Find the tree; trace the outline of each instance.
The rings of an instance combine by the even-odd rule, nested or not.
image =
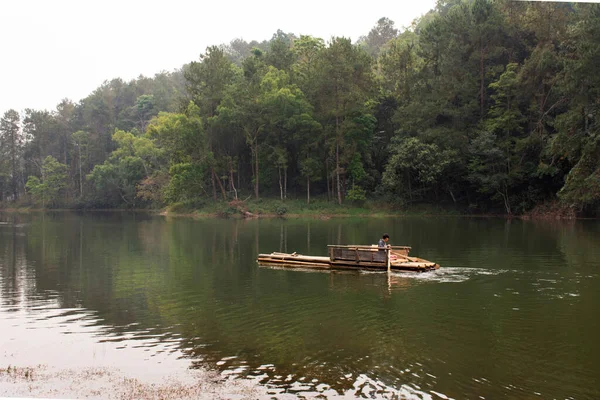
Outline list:
[[[587,209],[596,210],[600,204],[600,126],[598,122],[600,111],[598,100],[600,93],[600,77],[597,72],[597,66],[600,61],[600,50],[597,45],[600,38],[600,7],[595,4],[582,4],[577,7],[579,19],[570,32],[566,42],[567,52],[564,75],[559,84],[564,100],[569,99],[569,107],[557,116],[554,125],[557,131],[549,143],[548,154],[551,158],[549,164],[555,168],[566,162],[572,167],[568,172],[563,186],[558,193],[559,198],[563,203],[580,211]]]
[[[60,147],[59,154],[63,164],[69,165],[70,161],[68,155],[71,142],[71,135],[74,131],[73,126],[73,121],[75,113],[75,104],[71,101],[67,99],[63,99],[57,106],[55,114],[57,138],[58,138]]]
[[[497,138],[492,132],[482,132],[479,136],[474,139],[470,147],[471,156],[469,164],[469,180],[477,185],[478,191],[485,194],[491,195],[492,199],[502,199],[506,211],[509,215],[512,214],[511,199],[510,189],[512,184],[513,174],[508,168],[505,154],[496,144]]]
[[[24,158],[26,161],[26,166],[27,176],[41,174],[43,162],[46,156],[51,155],[59,157],[60,151],[58,147],[57,126],[57,122],[55,116],[47,110],[41,111],[30,109],[26,109],[23,121],[23,131],[26,143],[24,150]]]
[[[299,135],[303,136],[307,130],[311,133],[318,131],[320,126],[312,117],[312,108],[302,92],[297,86],[290,83],[289,75],[284,71],[279,70],[273,67],[269,67],[261,82],[259,104],[263,109],[264,129],[266,133],[266,141],[271,150],[270,158],[277,167],[279,180],[280,196],[281,200],[287,198],[288,167],[298,164],[295,160],[297,152],[296,140]]]
[[[204,119],[205,124],[204,128],[207,132],[209,150],[213,152],[214,144],[217,140],[215,133],[213,133],[209,122],[210,118],[214,117],[217,109],[226,94],[225,89],[230,84],[235,72],[232,63],[225,55],[223,50],[215,46],[207,47],[206,53],[200,57],[201,63],[192,62],[185,72],[185,76],[187,83],[187,89],[194,102],[199,108],[199,113]],[[216,184],[218,184],[224,200],[226,199],[226,194],[218,173],[215,168],[218,160],[217,159],[210,165],[212,188],[213,186],[213,196],[216,201]]]
[[[371,68],[371,58],[360,48],[353,45],[349,39],[343,38],[334,38],[326,49],[319,53],[318,65],[316,74],[317,86],[315,97],[317,105],[317,111],[326,132],[330,133],[329,144],[332,149],[335,165],[334,175],[336,180],[336,187],[338,204],[342,204],[342,183],[341,178],[344,172],[344,151],[347,143],[350,147],[354,144],[345,142],[346,136],[352,123],[352,117],[358,113],[368,113],[365,106],[374,84]]]
[[[27,181],[26,188],[36,202],[41,204],[43,208],[48,204],[54,206],[59,204],[62,192],[66,186],[67,172],[67,166],[59,162],[52,156],[49,156],[44,159],[42,167],[42,177],[41,181],[37,176],[30,176]]]
[[[305,158],[301,159],[299,162],[301,176],[303,176],[306,180],[307,204],[310,204],[310,196],[311,192],[310,187],[310,183],[320,179],[322,169],[320,164],[316,158],[312,157],[310,152],[305,152]]]
[[[364,43],[368,53],[374,57],[378,56],[382,48],[389,42],[397,36],[398,31],[394,26],[395,23],[390,19],[383,17],[378,20],[376,25],[371,30],[366,37],[362,37],[359,39],[359,43]]]
[[[291,43],[290,38],[287,36],[275,36],[269,45],[269,49],[265,56],[265,63],[276,68],[281,70],[290,71],[292,65],[294,61],[294,54],[291,50]]]
[[[103,164],[95,166],[87,178],[94,183],[98,194],[102,196],[100,202],[118,203],[119,198],[128,206],[135,206],[137,197],[137,186],[144,178],[148,178],[156,170],[160,167],[164,154],[163,150],[156,147],[153,138],[137,136],[130,132],[117,130],[112,137],[118,147]]]
[[[299,39],[295,40],[293,44],[292,51],[296,60],[292,66],[292,72],[291,76],[292,82],[297,84],[301,89],[309,98],[313,95],[316,63],[320,53],[325,47],[323,39],[314,37],[307,35],[301,35]]]
[[[435,144],[427,144],[416,138],[394,138],[390,146],[391,156],[382,178],[383,185],[392,192],[403,197],[408,196],[408,200],[412,201],[424,199],[427,192],[433,189],[446,170],[453,164],[456,154],[451,150],[442,150]]]
[[[231,61],[237,65],[241,65],[243,59],[247,57],[250,53],[252,46],[247,42],[241,38],[237,38],[230,41],[231,43],[220,46]]]
[[[218,108],[216,116],[212,122],[227,132],[241,132],[250,150],[250,160],[255,198],[259,199],[260,175],[260,162],[262,138],[265,126],[264,115],[265,110],[261,105],[261,82],[267,69],[263,59],[263,52],[256,48],[252,50],[252,55],[244,60],[242,73],[228,86],[225,97]]]
[[[497,57],[498,53],[502,51],[500,47],[500,41],[503,36],[503,22],[497,9],[490,0],[474,0],[471,10],[473,22],[472,31],[472,43],[476,43],[478,54],[474,54],[474,58],[477,58],[479,62],[479,88],[480,118],[483,119],[485,113],[486,95],[485,90],[487,86],[485,82],[487,69],[486,63],[490,58]]]
[[[147,125],[151,118],[155,116],[157,112],[155,106],[155,101],[153,95],[141,95],[136,99],[135,109],[138,122],[138,128],[141,132],[145,132]]]
[[[83,180],[84,179],[83,166],[82,165],[85,161],[86,165],[89,161],[89,146],[90,136],[88,132],[82,131],[78,131],[74,133],[73,132],[72,137],[75,143],[76,151],[76,156],[78,161],[79,195],[81,199],[83,196]],[[87,167],[86,172],[87,174]]]
[[[385,90],[393,94],[399,102],[406,104],[411,101],[411,90],[422,63],[423,62],[417,53],[417,48],[419,41],[418,35],[411,31],[407,31],[391,42],[387,50],[380,55],[380,61],[383,77],[383,86]]]
[[[191,62],[184,71],[184,75],[186,80],[186,89],[192,100],[199,107],[201,115],[212,117],[225,94],[225,88],[230,83],[234,73],[233,66],[230,60],[227,59],[223,50],[216,46],[211,46],[206,49],[206,53],[200,56],[200,62]]]
[[[0,122],[0,155],[3,160],[8,160],[8,165],[4,165],[7,170],[4,175],[8,175],[10,180],[9,189],[12,192],[13,200],[18,200],[20,171],[20,160],[22,155],[23,141],[20,124],[21,120],[19,113],[12,109],[5,112]]]
[[[156,154],[154,158],[162,156],[167,158],[166,166],[169,177],[169,185],[165,188],[166,192],[165,199],[169,202],[176,202],[201,197],[206,193],[205,187],[206,173],[214,164],[213,154],[208,147],[207,139],[199,108],[191,101],[185,113],[176,114],[170,113],[162,113],[149,124],[147,132],[148,138],[161,150],[155,154],[155,147],[148,146],[146,153],[138,152],[140,156]],[[158,174],[153,176],[153,181],[165,179]],[[147,174],[147,178],[152,176],[151,172]],[[152,184],[149,180],[146,184]]]

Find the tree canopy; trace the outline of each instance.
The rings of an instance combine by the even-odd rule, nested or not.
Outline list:
[[[600,207],[600,133],[598,124],[600,77],[595,71],[600,63],[600,5],[590,4],[472,0],[438,1],[435,9],[402,30],[384,16],[355,43],[345,37],[320,38],[277,31],[270,40],[247,42],[239,37],[228,44],[210,46],[195,60],[173,72],[131,80],[111,79],[77,103],[64,99],[52,110],[6,111],[0,121],[0,202],[30,201],[50,206],[125,207],[160,207],[175,203],[269,197],[281,199],[322,197],[336,203],[373,200],[397,204],[433,203],[479,212],[525,213],[542,204],[555,203],[583,214],[598,214]]]

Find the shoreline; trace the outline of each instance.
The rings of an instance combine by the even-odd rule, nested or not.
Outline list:
[[[400,211],[370,211],[364,208],[352,207],[341,208],[342,212],[324,209],[306,210],[299,212],[293,209],[282,213],[249,209],[236,204],[225,211],[218,211],[211,207],[207,210],[199,209],[186,209],[179,211],[172,211],[168,207],[156,209],[146,208],[58,208],[14,207],[0,208],[0,212],[18,214],[63,212],[80,213],[110,212],[119,213],[142,213],[153,214],[173,218],[212,219],[241,219],[245,220],[254,219],[316,219],[325,220],[341,218],[368,218],[437,217],[477,218],[499,218],[503,219],[568,221],[577,220],[598,220],[598,217],[582,217],[560,211],[540,212],[535,210],[525,214],[513,215],[494,213],[463,213],[452,210],[446,210],[438,208],[406,210]]]
[[[158,209],[123,209],[119,208],[111,209],[37,209],[8,208],[4,209],[0,209],[0,213],[17,214],[48,213],[98,213],[102,212],[121,213],[142,213],[153,214],[171,218],[189,218],[198,220],[203,219],[221,219],[225,220],[230,219],[246,220],[261,219],[317,219],[321,220],[355,218],[394,218],[415,217],[432,218],[436,217],[457,218],[492,219],[543,221],[565,221],[588,220],[600,220],[598,217],[575,217],[549,216],[516,215],[494,214],[469,214],[447,213],[432,213],[428,212],[422,213],[358,213],[354,214],[346,213],[288,213],[281,215],[274,213],[264,213],[247,216],[237,214],[226,216],[216,213],[199,212],[195,211],[187,212],[175,212]]]

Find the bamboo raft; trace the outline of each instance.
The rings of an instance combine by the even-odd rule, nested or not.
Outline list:
[[[436,263],[416,257],[408,257],[411,247],[405,246],[389,246],[385,248],[380,248],[375,245],[368,246],[356,245],[328,245],[329,256],[312,256],[275,252],[268,254],[259,254],[258,263],[262,266],[279,266],[303,268],[328,269],[352,269],[413,271],[422,272],[441,268]]]

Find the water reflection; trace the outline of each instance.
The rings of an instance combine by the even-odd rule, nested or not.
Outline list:
[[[151,359],[173,353],[193,366],[207,365],[233,375],[247,377],[269,386],[273,393],[311,393],[380,396],[403,393],[419,398],[441,395],[456,398],[522,398],[527,396],[592,398],[597,395],[600,358],[594,333],[599,328],[595,310],[600,303],[598,224],[586,222],[554,223],[452,218],[310,220],[170,220],[142,213],[44,214],[0,215],[0,322],[3,328],[16,325],[45,329],[58,326],[63,334],[95,333],[97,343],[117,346],[125,363],[131,348],[140,348]],[[374,244],[384,230],[396,245],[412,245],[414,254],[441,263],[442,270],[421,274],[402,273],[308,272],[256,266],[257,253],[276,251],[326,255],[326,244]]]

